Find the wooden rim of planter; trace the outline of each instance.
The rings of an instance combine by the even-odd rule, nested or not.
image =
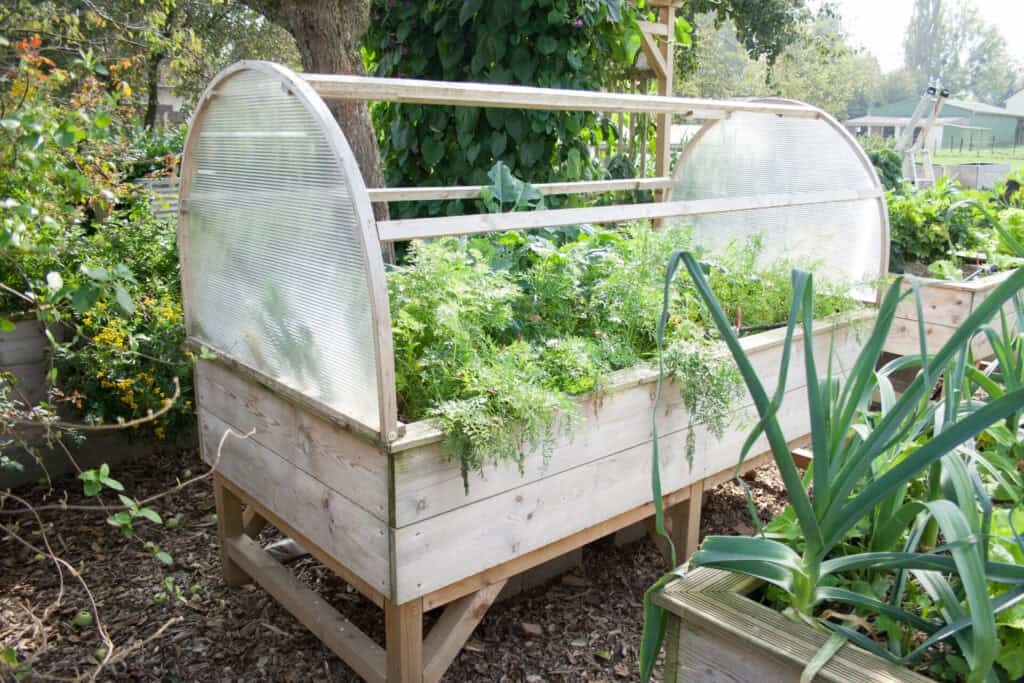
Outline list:
[[[826,643],[832,634],[792,620],[767,606],[750,599],[747,595],[765,584],[760,580],[723,570],[701,567],[686,573],[682,578],[667,585],[653,594],[652,601],[677,617],[685,624],[698,624],[724,636],[744,644],[750,656],[773,657],[803,668]],[[875,683],[904,681],[910,683],[927,683],[930,679],[866,651],[848,642],[820,670],[814,680],[841,682],[856,680]]]

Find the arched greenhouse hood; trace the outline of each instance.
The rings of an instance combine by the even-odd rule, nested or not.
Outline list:
[[[731,101],[589,92],[513,86],[294,73],[280,65],[241,61],[218,74],[197,105],[186,143],[182,173],[180,249],[187,331],[190,338],[270,388],[382,444],[399,437],[388,296],[381,250],[382,242],[458,234],[640,219],[661,220],[685,217],[694,224],[696,240],[713,245],[757,231],[763,234],[765,259],[807,257],[823,263],[823,271],[864,285],[856,294],[874,301],[874,284],[887,272],[888,224],[883,191],[873,168],[859,146],[830,115],[806,104],[784,101]],[[367,189],[345,136],[325,104],[338,99],[466,106],[668,114],[706,121],[680,154],[673,177],[546,184],[538,186],[549,195],[628,189],[664,190],[665,201],[655,203],[375,222],[371,202],[479,196],[480,187]]]

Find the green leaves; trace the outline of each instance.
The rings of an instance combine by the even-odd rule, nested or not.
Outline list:
[[[598,91],[631,68],[640,40],[635,18],[644,11],[620,0],[603,0],[574,4],[527,1],[486,3],[481,0],[460,0],[426,6],[421,3],[374,3],[374,19],[364,39],[369,71],[380,76],[534,85]],[[593,112],[516,111],[492,108],[484,118],[475,108],[384,104],[372,108],[389,186],[481,184],[495,161],[506,161],[518,176],[535,183],[608,177],[600,157],[576,154],[575,161],[565,164],[570,148],[589,149],[603,143],[600,116]],[[398,202],[390,206],[391,216],[452,215],[484,210],[478,202],[461,199],[432,203]]]
[[[126,538],[132,538],[134,534],[134,521],[139,518],[160,525],[164,524],[161,517],[153,508],[143,507],[134,499],[122,494],[117,497],[126,509],[115,513],[107,518],[107,523],[120,529]]]
[[[1019,421],[1024,391],[1015,381],[997,390],[989,377],[967,371],[966,348],[975,334],[1024,286],[1024,272],[1014,273],[977,307],[947,343],[932,357],[896,362],[874,373],[902,294],[900,279],[892,285],[879,306],[876,324],[844,381],[832,376],[832,362],[826,375],[820,377],[811,342],[814,313],[812,280],[809,274],[793,271],[793,300],[779,375],[785,378],[795,325],[803,327],[809,415],[814,453],[812,504],[805,482],[799,477],[777,419],[784,388],[769,399],[733,328],[708,283],[704,267],[688,252],[670,257],[665,288],[681,260],[737,364],[761,418],[748,439],[743,454],[758,434],[766,434],[791,502],[794,518],[800,527],[799,554],[787,544],[764,538],[709,537],[689,563],[743,573],[785,590],[790,607],[812,619],[821,600],[844,602],[930,634],[925,648],[943,639],[955,639],[970,666],[969,681],[985,680],[997,660],[996,611],[1005,607],[991,599],[989,581],[1024,585],[1024,566],[987,560],[987,542],[992,506],[978,476],[963,460],[956,449],[1007,418]],[[909,570],[947,620],[942,625],[922,619],[899,605]],[[878,577],[892,571],[891,604],[834,585],[838,576],[851,572]],[[903,551],[860,552],[848,535],[885,510],[871,543],[883,548],[907,539]],[[947,499],[934,498],[902,504],[911,482],[929,470],[932,496],[941,492],[936,473],[941,472]],[[899,397],[888,381],[888,372],[915,362],[923,369]],[[993,396],[986,404],[962,402],[972,391],[960,389],[964,377],[972,377]],[[829,622],[829,627],[870,650],[894,657],[853,629]],[[918,545],[929,536],[920,532],[930,524],[940,530],[946,545],[931,552],[919,552]],[[947,387],[946,398],[935,407],[928,400],[941,372]],[[865,418],[877,387],[883,408],[877,417]],[[655,446],[653,496],[661,500]],[[947,582],[950,573],[955,573],[962,596]],[[1017,595],[1006,595],[1005,604],[1016,604]],[[667,297],[661,320],[668,316]],[[656,527],[661,514],[656,503]]]
[[[83,483],[84,494],[89,497],[95,496],[105,487],[106,487],[118,492],[124,491],[123,485],[118,481],[109,476],[111,471],[108,464],[104,463],[97,469],[92,469],[81,472],[78,477]]]

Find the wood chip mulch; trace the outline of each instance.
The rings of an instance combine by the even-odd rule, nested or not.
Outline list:
[[[261,589],[249,586],[233,590],[222,585],[211,486],[205,481],[172,494],[154,505],[165,519],[175,517],[178,527],[172,530],[146,522],[137,525],[138,541],[124,542],[119,530],[106,524],[103,514],[62,511],[41,512],[46,538],[56,554],[82,575],[97,603],[101,622],[115,645],[114,656],[134,645],[135,649],[100,672],[99,681],[355,681],[360,679]],[[636,681],[643,591],[667,569],[650,539],[619,548],[608,538],[584,548],[582,565],[573,572],[494,605],[449,670],[444,681]],[[86,675],[95,670],[102,643],[94,626],[75,625],[76,614],[90,607],[84,590],[66,569],[61,583],[55,564],[0,531],[0,652],[12,647],[22,660],[33,656],[31,680]],[[298,576],[380,643],[383,639],[383,613],[315,561],[307,557],[291,565]],[[176,458],[148,458],[123,466],[113,473],[136,499],[174,487],[177,481],[205,469],[194,452],[185,451]],[[753,530],[742,488],[733,480],[705,494],[702,534],[750,534]],[[786,496],[774,465],[746,475],[762,520],[781,512]],[[41,547],[45,537],[33,516],[0,514],[0,521],[28,542]],[[55,504],[66,494],[35,489],[16,492],[34,506]],[[92,504],[75,481],[56,485],[67,488],[67,504]],[[150,540],[173,557],[173,565],[165,568],[142,544]],[[15,680],[12,671],[0,663],[0,681]]]

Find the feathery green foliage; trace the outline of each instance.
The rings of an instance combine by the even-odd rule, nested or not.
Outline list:
[[[389,275],[399,409],[404,420],[433,419],[445,432],[449,456],[459,458],[465,475],[482,470],[487,462],[512,461],[522,466],[524,454],[537,449],[549,455],[559,429],[572,429],[576,403],[570,396],[609,391],[612,373],[651,360],[656,350],[655,331],[662,300],[660,267],[669,252],[692,245],[691,230],[682,226],[655,231],[646,225],[632,225],[620,231],[577,228],[414,243],[406,266],[394,267]],[[734,365],[710,332],[712,322],[691,281],[680,279],[672,293],[665,365],[680,387],[684,404],[716,435],[725,429],[742,388]],[[789,306],[788,263],[757,265],[762,248],[757,239],[731,245],[720,254],[711,284],[747,324],[763,325],[782,321]],[[844,294],[845,286],[837,283],[819,301],[816,315],[822,317],[851,308],[855,303]]]

